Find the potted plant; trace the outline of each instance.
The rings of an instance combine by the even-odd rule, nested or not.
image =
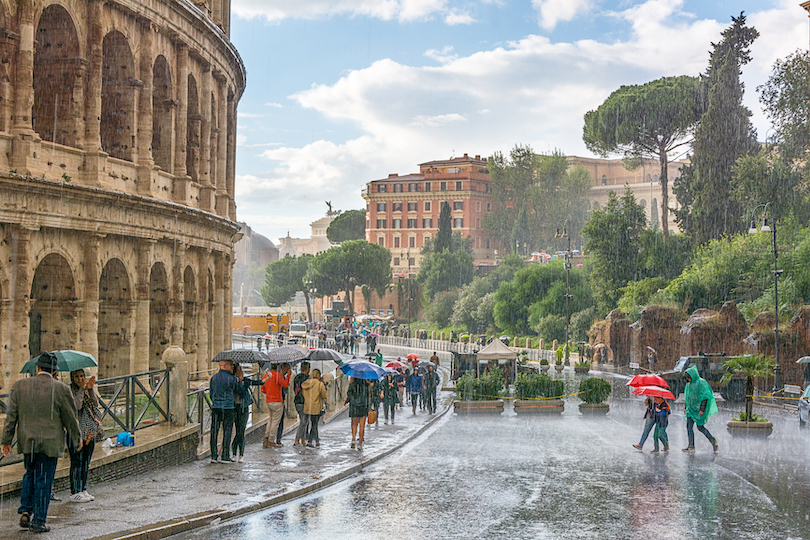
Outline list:
[[[564,351],[562,346],[559,346],[555,352],[555,359],[556,357],[555,367],[556,371],[560,372],[563,371],[564,367],[563,363]]]
[[[504,409],[504,402],[501,398],[504,391],[504,381],[500,370],[492,370],[477,377],[471,372],[466,373],[459,378],[456,383],[457,399],[454,403],[454,411],[459,414],[466,413],[502,413]]]
[[[611,384],[607,381],[599,378],[591,377],[587,377],[580,382],[579,390],[581,399],[584,402],[579,405],[580,412],[584,415],[594,415],[599,414],[603,415],[607,413],[609,409],[609,405],[603,402],[607,399],[610,394],[612,389]]]
[[[549,363],[546,359],[542,359],[540,362],[540,370],[544,372],[545,372],[549,371],[550,367]]]
[[[528,413],[562,413],[564,409],[564,403],[562,397],[564,393],[564,382],[560,380],[553,380],[548,375],[536,373],[526,374],[520,373],[517,378],[515,385],[515,392],[514,409],[517,414]]]
[[[739,374],[745,377],[746,382],[745,399],[745,409],[736,417],[727,423],[727,429],[732,436],[752,436],[767,437],[773,432],[773,424],[766,419],[753,413],[754,378],[766,376],[772,372],[775,362],[769,357],[762,355],[744,355],[729,359],[723,364],[728,370],[721,380],[721,384],[727,384],[733,376]]]
[[[586,360],[581,360],[576,362],[574,367],[575,373],[586,374],[590,371],[590,363]]]

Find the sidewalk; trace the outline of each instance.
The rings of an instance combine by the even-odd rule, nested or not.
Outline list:
[[[350,448],[350,423],[346,413],[335,416],[328,424],[320,426],[321,447],[317,448],[293,447],[294,434],[285,435],[283,449],[263,449],[260,443],[250,444],[246,449],[245,462],[241,464],[213,464],[207,459],[90,487],[88,491],[97,498],[94,502],[79,504],[66,502],[70,492],[57,493],[64,501],[51,503],[47,523],[52,527],[46,538],[53,540],[139,538],[153,540],[205,525],[216,519],[226,519],[274,506],[338,482],[359,472],[365,467],[389,455],[420,434],[451,408],[453,396],[451,392],[440,392],[437,414],[431,415],[421,411],[413,415],[408,405],[397,411],[396,423],[385,425],[381,413],[378,426],[366,426],[366,438],[362,452]],[[0,539],[28,538],[28,531],[19,528],[17,510],[20,499],[16,497],[0,503]]]

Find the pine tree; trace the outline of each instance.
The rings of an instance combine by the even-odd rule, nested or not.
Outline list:
[[[433,247],[433,248],[436,253],[440,253],[445,249],[451,250],[452,226],[451,211],[447,200],[442,203],[440,214],[438,221],[438,229]]]

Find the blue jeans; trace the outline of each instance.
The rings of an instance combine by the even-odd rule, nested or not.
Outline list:
[[[308,443],[319,442],[319,433],[318,428],[321,417],[320,413],[316,415],[306,415],[309,425],[309,429],[308,433],[307,438]]]
[[[244,457],[245,441],[245,434],[247,421],[250,414],[249,409],[239,406],[234,409],[234,435],[231,447],[232,450],[231,455],[235,457],[240,455]]]
[[[58,458],[50,457],[43,453],[25,453],[24,458],[25,473],[23,477],[21,489],[21,500],[18,515],[26,512],[31,514],[31,524],[39,526],[45,525]]]
[[[651,415],[646,419],[646,423],[639,444],[642,448],[644,444],[649,435],[650,432],[655,424],[655,418]]]
[[[95,442],[91,439],[89,443],[85,444],[81,451],[74,451],[71,447],[70,452],[70,480],[71,494],[75,494],[86,490],[91,459],[94,451]]]
[[[235,409],[229,409],[211,408],[211,425],[210,440],[211,458],[215,460],[218,456],[217,443],[220,427],[222,428],[223,432],[222,453],[221,458],[224,460],[230,460],[231,439],[235,416]]]
[[[688,447],[693,448],[695,444],[694,439],[694,435],[693,426],[695,425],[695,421],[691,417],[687,417],[687,423],[686,423],[688,439]],[[698,425],[697,429],[706,436],[708,440],[714,444],[715,439],[709,431],[703,425]]]

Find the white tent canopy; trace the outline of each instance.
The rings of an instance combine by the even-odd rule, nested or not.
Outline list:
[[[515,350],[506,346],[500,339],[494,339],[493,341],[477,353],[477,358],[479,362],[487,362],[491,360],[516,360],[517,354]]]

